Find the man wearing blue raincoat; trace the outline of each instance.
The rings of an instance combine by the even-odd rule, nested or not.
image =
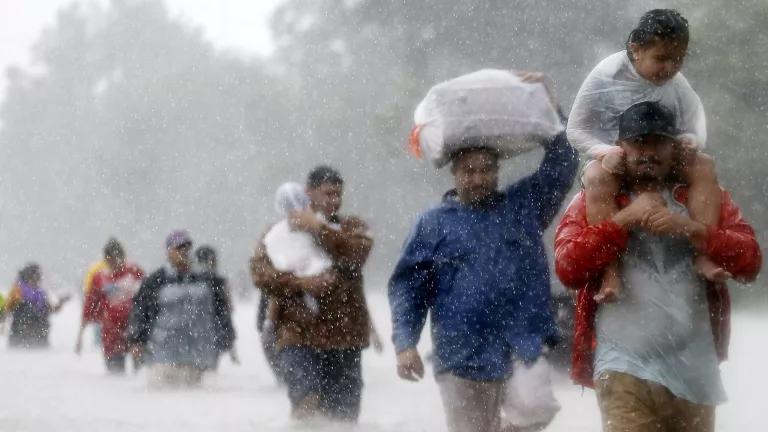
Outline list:
[[[451,168],[456,188],[446,193],[440,205],[421,215],[410,233],[389,284],[389,298],[393,323],[393,340],[397,354],[398,372],[401,378],[414,381],[423,376],[423,364],[416,348],[427,317],[430,311],[436,378],[441,392],[450,431],[492,431],[498,427],[503,380],[511,373],[512,358],[531,364],[540,356],[543,345],[552,342],[557,336],[550,308],[550,278],[542,234],[556,214],[572,183],[578,164],[578,156],[563,132],[541,144],[545,151],[541,164],[534,173],[499,192],[498,188],[499,155],[492,147],[481,145],[461,150],[452,155]]]

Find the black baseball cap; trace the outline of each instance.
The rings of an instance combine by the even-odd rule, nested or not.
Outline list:
[[[676,127],[674,115],[669,109],[656,102],[641,102],[631,106],[619,117],[619,128],[618,139],[623,140],[652,134],[675,138],[680,135],[680,131]]]

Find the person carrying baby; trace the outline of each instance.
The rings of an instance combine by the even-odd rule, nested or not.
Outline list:
[[[306,184],[283,186],[276,197],[283,220],[269,230],[258,246],[255,255],[251,260],[251,272],[254,284],[277,305],[275,326],[277,339],[275,345],[287,388],[294,418],[305,419],[320,415],[339,420],[356,421],[359,414],[362,390],[361,351],[370,344],[371,323],[363,289],[363,270],[373,243],[366,223],[360,218],[340,215],[344,182],[337,170],[327,166],[318,166],[309,173]]]

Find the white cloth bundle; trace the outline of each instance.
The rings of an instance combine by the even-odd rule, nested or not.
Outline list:
[[[263,240],[267,255],[275,268],[280,271],[292,273],[299,277],[308,277],[318,275],[329,269],[332,265],[331,259],[308,232],[292,230],[287,219],[292,212],[309,208],[309,200],[300,184],[291,182],[279,186],[275,196],[275,208],[284,218],[268,231]],[[313,314],[319,313],[319,305],[316,299],[307,294],[303,294],[304,302]]]
[[[524,83],[513,71],[485,69],[444,82],[432,87],[416,109],[414,116],[415,126],[411,138],[412,150],[418,154],[423,154],[438,168],[447,164],[452,153],[460,149],[479,145],[494,148],[503,157],[511,157],[538,147],[541,141],[562,132],[564,128],[544,86],[539,83]]]
[[[570,142],[580,150],[594,157],[603,153],[607,146],[614,146],[618,136],[618,120],[621,114],[632,105],[645,101],[658,102],[674,112],[678,129],[684,132],[680,138],[686,138],[700,150],[706,146],[706,121],[703,106],[699,98],[683,75],[679,73],[662,85],[657,85],[646,80],[639,75],[623,50],[604,59],[593,69],[583,83],[576,97],[568,120],[567,135]]]
[[[319,275],[330,268],[333,263],[323,249],[318,246],[313,238],[309,233],[302,231],[293,231],[286,220],[282,220],[272,227],[264,238],[267,255],[275,268],[280,271],[292,273],[299,277],[307,277]]]

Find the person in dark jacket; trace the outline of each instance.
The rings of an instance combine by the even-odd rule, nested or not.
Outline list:
[[[231,317],[233,308],[231,292],[226,278],[222,276],[218,273],[218,265],[217,252],[210,246],[204,245],[197,248],[195,252],[195,256],[199,270],[202,274],[209,277],[214,280],[216,286],[223,286],[227,297],[228,313]],[[229,350],[230,358],[234,364],[239,364],[239,359],[234,343]]]
[[[5,310],[11,317],[9,340],[9,346],[21,348],[40,348],[49,346],[50,323],[49,318],[51,313],[58,312],[69,297],[63,297],[55,304],[51,302],[47,293],[41,286],[42,274],[40,266],[34,262],[27,265],[20,271],[16,282],[9,293],[5,306]]]
[[[226,288],[222,281],[207,274],[194,271],[190,254],[192,242],[187,232],[180,230],[171,233],[166,240],[169,265],[160,268],[145,279],[134,300],[134,305],[129,326],[128,339],[133,355],[143,358],[152,365],[154,384],[196,384],[200,382],[203,372],[214,367],[220,352],[232,349],[235,336]]]
[[[563,132],[543,143],[544,155],[540,167],[532,174],[498,192],[499,154],[489,147],[480,146],[459,151],[453,155],[451,168],[456,188],[446,193],[440,205],[421,216],[409,236],[389,282],[389,298],[393,323],[393,340],[397,355],[397,371],[401,378],[415,381],[423,377],[424,367],[416,347],[429,312],[431,317],[436,379],[439,385],[450,431],[498,431],[503,383],[511,371],[513,359],[532,365],[539,358],[545,345],[556,340],[556,331],[550,307],[550,280],[547,258],[541,235],[550,224],[571,186],[578,164],[578,155]]]

